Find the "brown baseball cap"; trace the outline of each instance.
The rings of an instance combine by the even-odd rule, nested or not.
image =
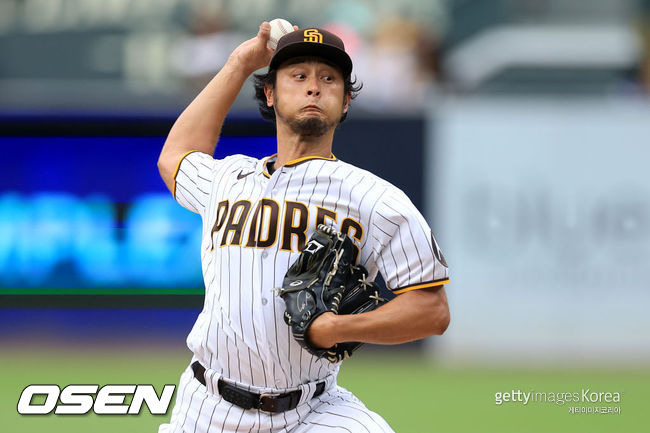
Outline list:
[[[285,61],[291,58],[306,56],[314,56],[323,58],[332,62],[340,67],[344,76],[350,76],[352,69],[352,62],[349,56],[345,51],[344,43],[339,37],[329,31],[318,28],[307,28],[297,30],[287,34],[280,38],[269,65],[269,69],[276,69]]]

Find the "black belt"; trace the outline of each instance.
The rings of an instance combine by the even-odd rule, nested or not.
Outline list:
[[[302,390],[297,390],[282,394],[259,394],[248,391],[227,383],[220,378],[218,381],[218,390],[221,396],[227,401],[248,410],[253,408],[272,413],[282,412],[296,408],[301,398]],[[205,368],[196,360],[191,366],[194,373],[194,377],[202,384],[206,387],[205,374]],[[323,393],[325,389],[325,382],[319,382],[316,387],[313,397],[317,397]]]

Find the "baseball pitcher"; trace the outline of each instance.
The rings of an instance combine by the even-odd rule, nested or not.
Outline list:
[[[339,367],[362,343],[399,344],[445,332],[450,319],[444,286],[448,281],[448,267],[426,221],[402,191],[373,174],[337,159],[332,152],[335,128],[344,120],[359,88],[351,78],[353,65],[340,38],[320,28],[296,29],[282,37],[274,50],[267,46],[271,26],[265,21],[256,36],[237,47],[221,70],[177,119],[164,145],[158,163],[161,176],[178,203],[201,216],[203,233],[201,253],[205,290],[205,304],[186,342],[194,355],[181,377],[170,423],[161,425],[159,432],[393,432],[389,424],[336,382]],[[212,157],[225,116],[248,77],[255,71],[268,66],[267,73],[254,76],[257,98],[262,116],[276,123],[277,153],[261,160],[237,154],[218,161]],[[396,296],[389,303],[382,299],[373,281],[379,272]]]

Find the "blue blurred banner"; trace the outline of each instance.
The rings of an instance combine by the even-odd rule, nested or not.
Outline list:
[[[11,191],[23,194],[36,194],[44,192],[66,193],[81,197],[100,194],[115,202],[129,203],[141,195],[167,191],[158,173],[156,163],[166,137],[0,137],[0,147],[3,155],[1,193]],[[238,153],[259,157],[275,153],[275,137],[222,137],[214,157],[221,158],[231,154]]]
[[[200,218],[176,204],[160,178],[155,165],[165,137],[0,137],[0,144],[4,157],[2,182],[0,186],[0,287],[7,289],[28,288],[141,287],[202,287],[199,251],[201,232]],[[215,157],[220,158],[233,153],[242,153],[258,157],[272,154],[275,149],[275,137],[222,137]]]

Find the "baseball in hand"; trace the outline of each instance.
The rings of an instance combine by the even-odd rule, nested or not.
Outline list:
[[[274,50],[276,49],[279,39],[283,36],[289,33],[294,31],[293,25],[291,23],[283,19],[277,18],[270,21],[271,30],[270,31],[270,37],[267,44],[268,47]]]

